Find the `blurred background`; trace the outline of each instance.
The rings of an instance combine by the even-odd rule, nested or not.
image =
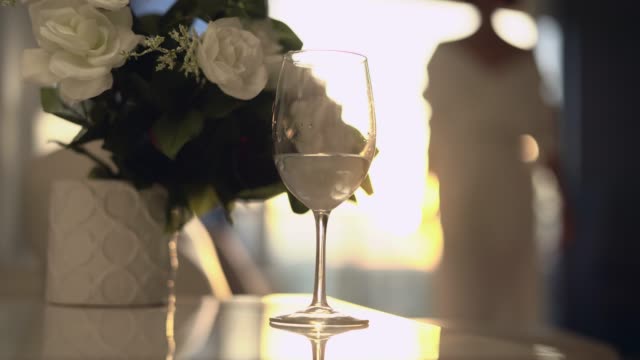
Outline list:
[[[640,167],[634,154],[637,125],[634,104],[638,57],[630,36],[637,11],[624,2],[592,4],[575,0],[561,1],[530,0],[515,9],[501,9],[490,20],[501,39],[520,49],[533,50],[536,66],[543,80],[542,98],[558,113],[560,168],[566,188],[562,197],[558,180],[549,169],[536,164],[538,146],[532,139],[525,148],[532,171],[536,255],[542,287],[543,323],[564,327],[610,342],[629,354],[639,354],[640,292],[638,284],[640,244],[636,239],[635,220]],[[399,315],[415,317],[433,317],[433,275],[441,263],[443,247],[438,178],[428,171],[431,106],[422,96],[430,77],[426,68],[439,44],[465,38],[476,31],[480,23],[478,10],[465,2],[428,0],[270,0],[270,16],[286,22],[304,42],[304,48],[344,49],[368,55],[376,105],[379,153],[370,170],[375,194],[370,196],[358,191],[358,203],[345,203],[332,213],[328,233],[328,293],[332,296]],[[34,45],[25,8],[1,8],[0,13],[0,296],[42,296],[42,256],[46,233],[46,217],[41,208],[47,193],[36,183],[46,174],[41,161],[57,156],[58,147],[49,140],[70,140],[78,130],[74,125],[40,111],[37,88],[20,80],[20,50]],[[263,203],[242,203],[235,208],[233,229],[219,228],[218,213],[203,219],[214,238],[232,287],[236,293],[311,292],[315,254],[313,216],[292,214],[285,194]],[[135,11],[162,11],[171,1],[143,0],[131,1]],[[195,281],[181,275],[178,285],[187,293],[205,293],[207,288],[196,283],[207,276],[197,275]],[[49,171],[74,173],[72,161],[48,167]],[[572,223],[563,222],[563,209],[572,209]]]

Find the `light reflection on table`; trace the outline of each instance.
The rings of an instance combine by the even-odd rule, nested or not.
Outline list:
[[[273,316],[294,311],[304,306],[309,300],[309,295],[273,295],[262,298],[245,296],[222,302],[210,297],[196,298],[178,298],[175,303],[165,307],[114,308],[68,307],[37,303],[0,301],[0,359],[271,359],[546,359],[617,359],[609,349],[598,344],[581,341],[569,342],[567,349],[533,341],[518,340],[478,335],[469,331],[458,331],[432,324],[422,323],[377,311],[334,299],[329,300],[335,308],[351,315],[370,320],[369,327],[332,335],[323,332],[304,335],[271,327],[268,319]]]
[[[434,325],[424,324],[352,304],[339,301],[332,299],[331,303],[334,308],[357,318],[368,319],[370,324],[369,328],[342,333],[331,337],[326,348],[325,359],[439,359],[440,327]],[[311,358],[309,342],[305,337],[298,334],[273,328],[268,323],[268,318],[302,308],[309,300],[308,296],[282,295],[271,295],[262,299],[266,305],[262,328],[261,354],[271,359],[298,358]]]

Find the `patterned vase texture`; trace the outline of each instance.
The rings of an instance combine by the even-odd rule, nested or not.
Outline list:
[[[42,348],[42,359],[108,359],[112,360],[127,359],[171,359],[173,354],[172,338],[168,335],[174,333],[166,331],[166,325],[173,315],[170,307],[77,307],[46,305],[44,316],[44,332]]]
[[[46,299],[52,303],[75,305],[111,305],[116,306],[165,304],[168,298],[170,281],[173,274],[170,245],[175,249],[175,237],[165,232],[165,208],[168,194],[161,187],[155,187],[139,191],[127,183],[119,181],[103,181],[93,180],[81,181],[70,180],[53,183],[51,198],[46,289]]]

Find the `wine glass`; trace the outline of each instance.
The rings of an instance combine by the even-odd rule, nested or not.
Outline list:
[[[330,212],[340,204],[350,198],[366,177],[375,152],[376,131],[374,105],[366,56],[350,52],[325,50],[304,50],[285,53],[282,65],[273,110],[273,134],[275,163],[281,177],[290,193],[313,212],[316,224],[316,256],[315,279],[312,302],[306,309],[287,315],[271,318],[270,323],[274,325],[301,327],[341,327],[354,328],[367,326],[368,321],[342,314],[331,308],[327,302],[325,286],[325,258],[326,228]]]

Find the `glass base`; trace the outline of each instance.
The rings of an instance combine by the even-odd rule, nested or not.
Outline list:
[[[329,328],[339,328],[350,329],[363,328],[368,326],[369,321],[355,318],[338,312],[329,307],[311,306],[304,310],[293,313],[288,315],[284,315],[270,318],[270,324],[278,327],[293,328],[316,328],[320,327]]]

